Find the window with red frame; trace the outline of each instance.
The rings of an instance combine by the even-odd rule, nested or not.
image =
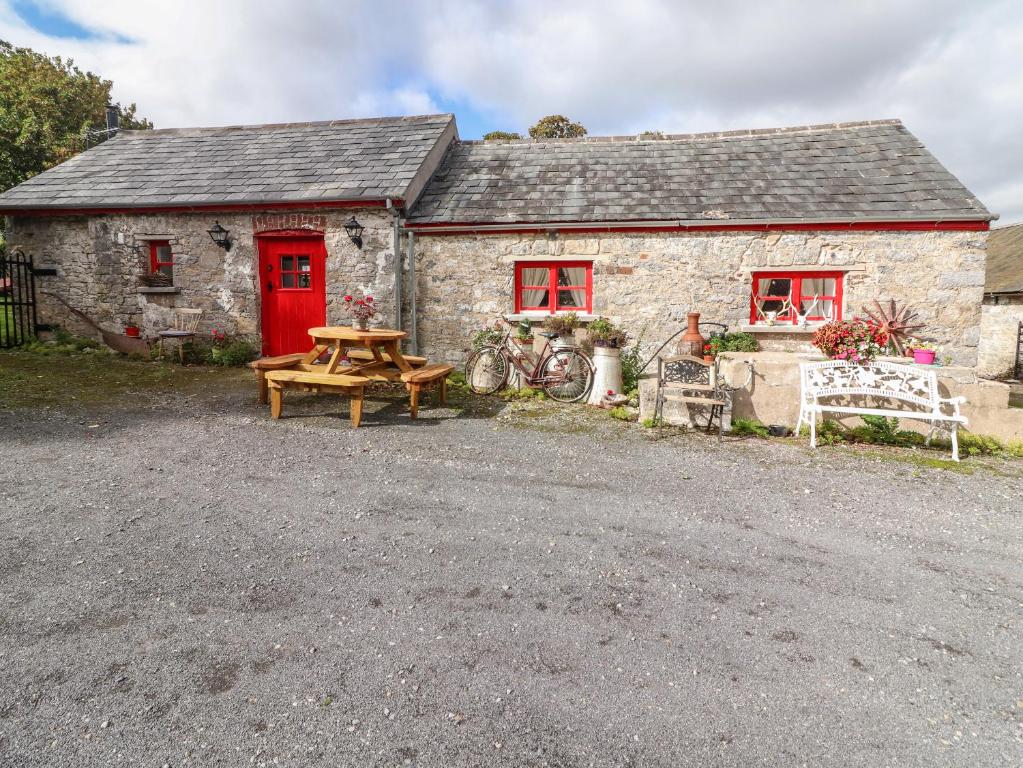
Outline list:
[[[515,312],[535,311],[551,313],[560,312],[590,312],[592,305],[592,262],[522,262],[515,265]]]
[[[285,289],[292,289],[311,290],[311,257],[307,255],[281,255],[279,272],[280,288]]]
[[[808,322],[825,322],[842,319],[842,290],[843,274],[839,272],[794,272],[754,272],[750,312],[750,324],[765,324],[772,313],[776,313],[774,320],[778,323],[798,324],[803,315]]]
[[[150,272],[153,274],[164,274],[168,279],[173,279],[173,262],[171,246],[168,241],[150,241]]]

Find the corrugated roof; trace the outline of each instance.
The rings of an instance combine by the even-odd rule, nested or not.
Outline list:
[[[985,293],[1023,293],[1023,223],[991,230],[987,242],[987,259]]]
[[[992,218],[985,208],[897,119],[795,128],[669,136],[661,138],[617,137],[537,141],[533,140],[454,143],[413,211],[411,223],[533,223],[648,220],[711,221],[865,219],[923,220]]]
[[[411,187],[416,193],[434,168],[417,180],[430,153],[443,138],[446,144],[455,134],[453,114],[212,128],[123,131],[105,142],[1,194],[0,210],[27,208],[120,208],[319,201],[406,199]]]

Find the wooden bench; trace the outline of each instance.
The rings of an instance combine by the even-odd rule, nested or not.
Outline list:
[[[350,348],[346,350],[346,355],[350,361],[367,362],[375,360],[372,350]],[[418,368],[424,366],[428,360],[425,357],[402,354],[403,359],[407,362],[414,368]],[[385,352],[380,352],[383,361],[390,363],[390,356]]]
[[[816,448],[816,418],[826,412],[853,415],[870,415],[926,421],[932,424],[926,440],[928,445],[936,428],[940,427],[950,431],[953,460],[959,461],[957,431],[960,425],[966,426],[968,420],[960,414],[960,404],[965,402],[965,397],[945,398],[939,396],[936,373],[919,367],[882,361],[861,365],[840,360],[800,364],[801,389],[799,418],[796,427],[797,435],[805,419],[810,425],[810,446]],[[906,408],[885,408],[848,405],[848,399],[855,396],[883,399],[918,406],[925,410],[910,410]],[[844,402],[820,402],[826,398],[841,398]]]
[[[268,371],[292,368],[299,364],[304,357],[305,353],[297,353],[278,356],[261,358],[249,363],[249,367],[255,370],[259,388],[258,401],[266,404],[268,397],[268,386],[266,378]]]
[[[410,395],[410,411],[412,420],[417,417],[420,391],[429,390],[439,386],[439,404],[446,404],[446,378],[454,369],[454,365],[444,364],[430,364],[402,374],[400,379],[405,383]]]
[[[269,391],[271,418],[278,419],[282,412],[283,389],[289,387],[315,391],[338,392],[350,396],[350,415],[352,426],[356,428],[360,425],[364,398],[364,387],[370,381],[366,377],[335,374],[318,373],[299,370],[272,370],[264,374]]]

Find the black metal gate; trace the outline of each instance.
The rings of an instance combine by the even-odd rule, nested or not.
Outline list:
[[[1023,322],[1019,322],[1017,333],[1016,355],[1014,369],[1014,378],[1018,380],[1023,380]]]
[[[37,323],[34,270],[31,256],[26,257],[21,251],[15,251],[9,254],[0,254],[0,348],[9,348],[21,345],[35,336]]]

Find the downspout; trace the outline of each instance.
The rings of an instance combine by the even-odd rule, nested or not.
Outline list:
[[[386,207],[392,215],[392,250],[394,257],[394,287],[393,291],[394,311],[394,328],[400,330],[402,326],[402,291],[403,271],[401,243],[401,226],[403,222],[400,209],[394,206],[391,199],[386,198]]]
[[[408,231],[407,249],[409,284],[410,315],[409,320],[409,331],[411,342],[411,354],[418,355],[417,326],[416,289],[415,262],[414,244],[415,242],[415,232]]]

